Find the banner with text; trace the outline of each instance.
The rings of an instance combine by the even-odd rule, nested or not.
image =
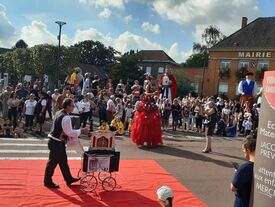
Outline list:
[[[275,71],[267,71],[264,76],[263,85],[263,91],[261,107],[260,114],[260,119],[259,123],[257,140],[256,155],[254,169],[254,191],[253,206],[257,207],[264,206],[268,207],[275,206]]]

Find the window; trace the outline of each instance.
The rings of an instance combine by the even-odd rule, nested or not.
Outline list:
[[[230,74],[229,68],[230,68],[231,61],[229,60],[221,60],[220,65],[220,70],[219,72],[220,78],[229,78]]]
[[[151,68],[152,70],[151,66],[147,66],[146,69],[146,73],[150,73],[151,75]]]
[[[247,60],[240,60],[239,65],[239,67],[237,68],[242,69],[248,69],[249,67],[249,61]]]
[[[231,61],[229,60],[221,60],[220,65],[220,69],[229,69],[230,67]]]
[[[263,71],[264,69],[264,71],[268,70],[269,64],[268,60],[259,60],[257,66],[257,70],[259,71]]]
[[[158,70],[158,74],[160,74],[164,73],[164,67],[159,67]]]
[[[228,84],[226,83],[220,83],[219,86],[219,93],[228,93]]]

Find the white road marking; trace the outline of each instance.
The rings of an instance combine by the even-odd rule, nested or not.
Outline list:
[[[186,138],[191,139],[204,140],[205,138],[206,137],[193,136],[186,136]]]
[[[48,141],[48,138],[39,139],[41,138],[37,139],[39,138],[0,138],[0,141],[3,141],[1,140],[6,141]]]
[[[17,154],[23,153],[27,153],[32,154],[36,153],[41,154],[48,154],[49,152],[49,150],[16,150],[2,149],[1,151],[0,149],[0,154],[3,153],[9,153],[13,154],[17,153],[15,154],[19,153]],[[67,153],[71,153],[76,154],[78,153],[74,150],[67,150]]]
[[[27,143],[0,143],[0,147],[3,146],[15,146],[19,147],[18,146],[22,147],[33,146],[45,147],[49,146],[45,143],[46,144],[35,143],[37,144]]]
[[[0,160],[48,160],[48,157],[0,157]],[[83,158],[79,157],[68,157],[68,160],[80,160]]]

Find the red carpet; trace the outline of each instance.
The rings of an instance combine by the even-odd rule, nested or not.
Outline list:
[[[43,186],[43,177],[46,161],[31,161],[22,160],[20,161],[0,161],[0,206],[6,207],[17,206],[15,207],[24,206],[30,207],[49,206],[80,206],[103,207],[107,206],[114,207],[154,207],[160,206],[157,201],[156,192],[157,188],[163,185],[168,185],[173,189],[175,194],[174,207],[203,207],[207,206],[203,203],[154,161],[148,160],[122,160],[120,163],[120,171],[116,176],[118,187],[112,192],[104,192],[98,187],[97,194],[89,193],[85,193],[81,191],[79,186],[77,185],[70,188],[66,186],[59,168],[57,168],[54,177],[54,182],[60,184],[61,188],[57,190],[49,190]],[[82,161],[70,161],[69,164],[73,174],[76,175]]]

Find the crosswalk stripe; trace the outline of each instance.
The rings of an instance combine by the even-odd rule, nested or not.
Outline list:
[[[39,139],[41,138],[37,139],[39,138],[0,138],[0,141],[16,141],[14,140],[19,141],[40,141],[38,142],[44,141],[48,141],[48,138]]]
[[[48,157],[0,157],[0,160],[48,160]],[[80,160],[83,158],[79,157],[68,157],[68,160]]]
[[[0,143],[0,147],[3,146],[3,147],[6,146],[13,146],[17,147],[20,146],[24,147],[31,146],[43,147],[47,147],[48,146],[45,142],[45,144],[35,143],[36,144],[28,143]]]
[[[44,154],[48,154],[49,152],[49,150],[18,150],[2,149],[1,148],[0,153],[9,153],[14,154],[14,153],[18,154],[22,153],[35,154],[35,153],[38,154],[36,153],[41,154],[39,153]],[[74,150],[67,150],[67,153],[71,153],[76,154],[78,153]]]

